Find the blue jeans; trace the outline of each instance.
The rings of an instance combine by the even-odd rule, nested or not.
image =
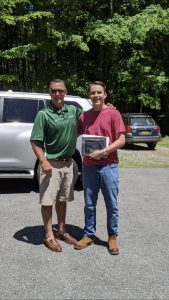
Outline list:
[[[99,190],[101,189],[104,199],[106,207],[107,215],[107,232],[109,236],[113,234],[118,235],[118,207],[117,203],[118,189],[118,168],[117,164],[113,164],[109,165],[85,166],[83,166],[82,178],[83,182],[85,204],[84,211],[85,217],[85,221],[84,236],[91,236],[95,234],[96,230],[96,208]]]

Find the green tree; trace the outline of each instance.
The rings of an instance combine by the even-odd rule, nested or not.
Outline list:
[[[67,0],[49,0],[45,1],[27,0],[2,0],[0,4],[1,13],[0,18],[0,81],[3,89],[10,88],[17,90],[32,91],[46,91],[48,82],[51,78],[58,77],[65,79],[68,85],[69,92],[86,96],[88,83],[93,80],[102,80],[107,84],[112,101],[124,102],[126,107],[135,104],[140,111],[144,106],[156,109],[162,108],[169,111],[169,101],[168,97],[169,87],[168,43],[169,39],[169,4],[167,0],[147,0],[112,0],[108,1],[98,0],[77,0],[73,1]]]

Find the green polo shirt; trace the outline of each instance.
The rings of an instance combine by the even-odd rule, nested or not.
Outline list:
[[[51,101],[50,105],[49,105],[40,111],[39,111],[35,119],[34,125],[32,131],[30,140],[32,141],[34,140],[43,142],[44,146],[44,151],[45,149],[47,159],[61,158],[67,158],[71,157],[75,152],[76,148],[77,130],[77,123],[82,110],[72,105],[64,105],[64,109],[57,109]]]

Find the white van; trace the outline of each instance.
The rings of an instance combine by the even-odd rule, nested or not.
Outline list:
[[[36,175],[38,163],[37,159],[32,149],[30,142],[30,137],[35,117],[38,111],[44,107],[50,100],[50,94],[30,93],[16,92],[10,91],[4,92],[0,91],[0,178],[28,178],[33,179]],[[65,103],[77,106],[81,108],[85,111],[92,107],[90,100],[76,96],[65,95]],[[78,166],[79,172],[81,172],[82,163],[81,150],[81,141],[79,137],[77,140],[77,148],[73,157]]]

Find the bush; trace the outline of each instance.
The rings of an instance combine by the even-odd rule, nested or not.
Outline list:
[[[160,127],[161,131],[161,133],[164,137],[164,135],[169,135],[169,116],[162,115],[157,118],[157,123]]]

